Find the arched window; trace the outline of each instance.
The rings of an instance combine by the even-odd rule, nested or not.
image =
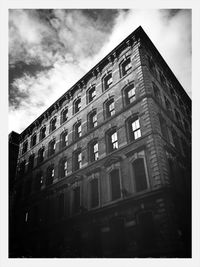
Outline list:
[[[43,126],[40,130],[40,141],[45,138],[46,134],[46,126]]]
[[[19,174],[20,176],[24,174],[25,172],[26,164],[26,160],[22,160],[24,161],[20,162],[19,167]]]
[[[59,165],[59,178],[63,178],[67,176],[68,174],[68,165],[67,158],[64,158],[60,160]]]
[[[36,133],[34,133],[31,138],[31,147],[33,147],[36,143],[37,136]]]
[[[155,97],[158,102],[162,104],[162,100],[160,90],[155,83],[151,83],[153,84],[153,92]]]
[[[121,77],[125,76],[130,70],[132,66],[131,64],[131,60],[129,56],[128,58],[127,58],[122,62],[120,66],[121,66]]]
[[[105,118],[108,118],[114,115],[115,114],[115,110],[114,99],[112,96],[111,98],[107,99],[104,104],[105,116]]]
[[[111,199],[113,201],[121,197],[121,193],[120,178],[119,169],[114,169],[109,173],[110,183]]]
[[[103,90],[108,90],[106,89],[110,88],[110,86],[111,86],[113,81],[112,78],[112,73],[111,72],[107,74],[103,79]]]
[[[61,135],[61,148],[63,148],[67,146],[68,146],[68,131],[66,130],[62,132]]]
[[[82,154],[81,149],[79,149],[74,152],[73,153],[73,167],[74,171],[75,171],[81,168],[82,166]]]
[[[35,154],[33,154],[29,156],[29,160],[28,167],[29,170],[32,170],[34,166],[34,162]]]
[[[129,105],[130,104],[136,100],[135,92],[135,88],[134,83],[133,83],[129,84],[129,85],[125,87],[124,92],[125,105]]]
[[[48,147],[48,155],[50,156],[54,154],[55,153],[56,145],[56,140],[54,139],[50,141]]]
[[[89,161],[91,162],[95,161],[99,159],[99,153],[98,142],[95,138],[95,140],[91,141],[88,146],[89,150],[88,153],[89,151]]]
[[[39,149],[38,154],[38,164],[42,162],[43,162],[44,158],[44,149],[45,151],[44,147],[43,147]]]
[[[38,173],[37,173],[34,186],[35,191],[40,191],[42,186],[44,182],[43,172],[41,171]]]
[[[135,187],[135,191],[138,192],[145,190],[148,186],[147,182],[147,178],[145,168],[144,159],[142,158],[137,158],[137,159],[133,161],[132,165],[133,169],[134,181]]]
[[[50,122],[50,127],[49,132],[51,132],[55,130],[56,128],[56,122],[57,118],[56,117],[52,118],[52,120]]]
[[[129,140],[130,142],[135,140],[141,137],[141,133],[140,124],[139,117],[137,116],[135,116],[127,120],[128,134]]]
[[[74,101],[73,106],[74,114],[76,114],[79,110],[80,112],[81,106],[81,98],[80,97],[78,98]]]
[[[54,179],[54,174],[55,176],[54,171],[54,165],[52,165],[47,168],[46,185],[47,185],[47,186],[52,184]]]
[[[22,150],[22,155],[27,152],[28,148],[28,141],[26,141],[23,143]]]
[[[88,129],[92,129],[97,126],[97,113],[96,109],[94,110],[92,110],[88,115]]]
[[[107,151],[108,153],[112,152],[117,149],[118,149],[118,139],[117,132],[116,128],[112,128],[114,129],[110,130],[106,133],[106,137]]]
[[[61,124],[65,122],[66,120],[67,122],[68,116],[68,108],[66,108],[62,110],[61,115]]]
[[[79,139],[82,135],[82,131],[81,122],[79,119],[79,121],[75,123],[73,129],[74,127],[74,140],[75,140]]]
[[[90,207],[93,208],[97,207],[99,204],[99,183],[98,178],[94,178],[90,180],[89,183],[90,200]]]
[[[96,95],[96,91],[95,86],[92,86],[92,87],[88,89],[87,94],[87,103],[89,103],[95,99]]]

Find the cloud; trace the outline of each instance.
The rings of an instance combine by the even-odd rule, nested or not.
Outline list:
[[[191,13],[187,10],[174,10],[173,12],[169,10],[56,10],[14,10],[10,11],[9,20],[10,27],[9,34],[9,62],[14,73],[12,81],[10,85],[11,98],[9,112],[9,129],[21,132],[47,108],[79,79],[134,30],[141,25],[144,29],[185,88],[191,93],[190,79],[191,75]],[[18,71],[19,62],[23,62],[25,67]]]

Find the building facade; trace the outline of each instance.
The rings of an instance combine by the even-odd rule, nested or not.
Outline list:
[[[143,29],[139,27],[114,49],[20,134],[20,143],[17,172],[15,183],[15,204],[14,213],[15,229],[14,233],[16,245],[14,251],[9,253],[15,257],[135,257],[191,257],[191,109],[191,101],[178,81]]]

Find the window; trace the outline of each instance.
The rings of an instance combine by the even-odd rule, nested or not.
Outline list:
[[[46,135],[46,126],[45,126],[41,128],[40,131],[40,140],[44,139]]]
[[[161,129],[161,133],[163,137],[169,141],[168,127],[167,126],[166,122],[162,116],[159,116],[159,120]]]
[[[38,164],[42,162],[43,162],[44,158],[44,147],[43,147],[39,149],[38,154]]]
[[[80,149],[74,152],[74,170],[77,170],[81,168],[82,166],[82,154]]]
[[[124,92],[125,100],[125,104],[128,105],[133,102],[134,102],[136,98],[135,95],[135,90],[134,83],[132,83],[132,84],[125,88]]]
[[[81,121],[78,121],[74,126],[74,139],[76,140],[82,136],[82,132]]]
[[[23,143],[22,150],[22,154],[26,153],[28,148],[28,141],[26,141]]]
[[[54,165],[52,165],[48,167],[47,170],[47,175],[46,184],[47,186],[52,184],[54,179]]]
[[[36,144],[36,140],[37,136],[36,133],[32,135],[31,140],[31,147],[32,147]]]
[[[107,147],[108,145],[107,149],[108,153],[109,153],[117,149],[118,149],[118,142],[117,133],[116,129],[114,129],[110,131],[106,134],[107,136]]]
[[[180,126],[182,126],[182,122],[181,117],[178,111],[176,109],[175,112],[176,120]]]
[[[80,186],[76,186],[73,190],[73,209],[74,213],[76,213],[80,211]]]
[[[94,99],[96,96],[96,90],[94,85],[93,87],[88,90],[88,103],[89,103],[94,100]]]
[[[98,179],[96,178],[92,179],[91,179],[89,183],[90,187],[90,204],[91,208],[97,207],[99,204],[99,190]]]
[[[61,124],[65,122],[66,120],[67,122],[68,116],[68,110],[66,107],[63,111],[62,109],[61,116]]]
[[[33,154],[29,156],[29,160],[28,169],[31,170],[33,169],[34,165],[34,159],[35,155]]]
[[[103,80],[104,91],[105,90],[107,90],[112,84],[112,73],[109,73],[108,76],[107,74]]]
[[[177,104],[179,103],[176,101],[178,101],[176,93],[173,87],[170,85],[170,91],[172,98],[176,105]]]
[[[154,72],[155,70],[155,64],[152,58],[153,57],[148,56],[148,63],[150,70]]]
[[[108,118],[114,115],[115,113],[114,98],[110,98],[112,99],[108,99],[105,103],[105,117]]]
[[[121,75],[123,76],[127,74],[131,68],[132,67],[131,62],[130,56],[129,58],[127,58],[123,63],[122,61],[121,68]]]
[[[173,117],[173,112],[171,104],[167,98],[165,97],[164,96],[166,108],[170,115]]]
[[[55,130],[56,128],[56,120],[57,120],[55,116],[50,122],[50,128],[49,132],[51,132]]]
[[[93,141],[89,144],[89,157],[91,162],[98,160],[99,156],[98,148],[98,144],[97,140]]]
[[[121,197],[120,179],[119,170],[119,169],[115,169],[111,171],[109,175],[110,177],[110,182],[111,196],[111,200],[113,201]]]
[[[137,158],[132,164],[134,176],[135,191],[138,192],[142,191],[143,190],[147,189],[147,179],[145,171],[144,159],[142,158]]]
[[[36,176],[34,189],[36,190],[34,191],[40,191],[42,186],[44,182],[43,173],[41,172],[43,171],[39,172]]]
[[[22,175],[25,173],[26,161],[24,160],[20,163],[19,168],[19,174]]]
[[[166,79],[162,73],[163,72],[159,71],[160,80],[163,85],[166,85]]]
[[[162,103],[162,100],[159,88],[153,83],[153,89],[154,95],[155,97],[158,102]]]
[[[88,116],[88,128],[91,129],[92,129],[97,126],[97,114],[96,109],[92,111],[91,111]]]
[[[61,148],[63,148],[67,146],[68,146],[68,131],[65,130],[65,131],[61,133]]]
[[[182,151],[181,145],[180,142],[180,138],[177,133],[175,129],[172,129],[172,133],[173,141],[177,150],[180,152]]]
[[[60,160],[59,165],[59,178],[63,178],[67,176],[68,174],[68,163],[66,158],[64,158]]]
[[[132,141],[133,141],[141,137],[141,133],[140,124],[138,116],[134,117],[133,118],[128,120],[128,124],[129,140]]]
[[[81,106],[81,98],[80,97],[74,101],[74,106],[73,104],[74,108],[74,114],[78,112],[79,110],[80,112]]]
[[[58,217],[59,219],[63,217],[64,215],[64,194],[63,193],[59,195],[58,200]]]
[[[49,151],[48,149],[49,153],[49,156],[53,155],[55,153],[56,145],[56,140],[54,139],[50,141],[49,144]]]

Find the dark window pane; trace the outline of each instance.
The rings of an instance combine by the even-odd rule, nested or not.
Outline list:
[[[120,183],[119,170],[113,170],[110,174],[111,191],[111,196],[112,200],[114,200],[120,198],[121,196]]]
[[[147,187],[147,181],[145,172],[144,161],[141,157],[140,159],[136,159],[133,163],[133,167],[134,173],[135,183],[136,191],[138,192],[146,189]]]
[[[93,181],[92,179],[90,183],[91,189],[91,207],[95,207],[98,206],[99,202],[98,187],[98,179],[93,179]]]

